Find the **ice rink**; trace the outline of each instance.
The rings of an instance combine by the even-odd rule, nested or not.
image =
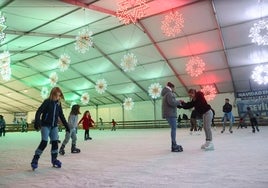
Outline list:
[[[172,153],[170,150],[170,129],[165,128],[159,129],[119,129],[116,131],[111,131],[107,129],[103,131],[97,130],[90,130],[91,141],[84,141],[84,131],[79,129],[77,147],[81,149],[81,153],[77,154],[70,153],[71,142],[66,147],[66,155],[57,157],[62,163],[62,169],[53,168],[50,161],[50,151],[51,145],[48,145],[39,161],[39,168],[34,171],[30,168],[30,163],[34,153],[40,141],[40,132],[14,133],[7,133],[5,137],[0,137],[0,187],[3,188],[30,188],[34,187],[43,188],[51,187],[56,188],[72,188],[76,187],[87,188],[104,188],[108,187],[117,188],[217,188],[268,188],[268,127],[260,127],[260,132],[252,133],[250,127],[242,129],[234,128],[234,134],[227,132],[220,134],[221,129],[213,130],[214,151],[204,151],[199,148],[205,142],[204,131],[199,135],[189,135],[189,129],[182,128],[177,130],[177,142],[183,146],[184,151],[180,153]],[[61,131],[59,140],[63,141],[65,133]]]

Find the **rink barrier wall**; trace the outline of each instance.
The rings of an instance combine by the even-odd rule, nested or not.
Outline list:
[[[169,126],[166,120],[162,119],[163,120],[149,120],[129,121],[117,121],[116,129],[133,129],[154,128],[169,128]],[[6,127],[6,132],[22,132],[22,128],[21,125],[15,124],[7,124]],[[186,120],[181,120],[180,125],[178,128],[189,128],[190,126],[190,120],[188,119]],[[258,121],[259,126],[267,126],[268,124],[268,117],[262,117],[264,118],[259,118]],[[222,117],[215,117],[214,120],[215,125],[218,127],[218,126],[222,126]],[[111,129],[113,123],[109,122],[103,122],[104,124],[104,128],[107,129]],[[27,131],[35,131],[33,124],[29,124]],[[238,126],[239,124],[239,117],[235,117],[235,121],[233,126]],[[245,122],[249,127],[250,125],[250,121],[249,123],[248,117]],[[59,131],[65,130],[64,129],[64,127],[60,126],[59,127]],[[97,125],[94,129],[98,129],[98,123],[95,124]],[[82,129],[82,125],[77,128]],[[228,121],[226,126],[230,125],[229,124]]]

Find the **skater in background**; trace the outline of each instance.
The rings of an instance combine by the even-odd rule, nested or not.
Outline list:
[[[21,123],[20,121],[21,125],[21,132],[27,132],[28,130],[28,124],[23,117],[22,119],[21,117]]]
[[[242,118],[243,121],[245,117],[248,116],[249,116],[250,121],[252,128],[252,132],[255,133],[255,127],[256,129],[259,133],[258,123],[256,118],[253,112],[250,107],[247,107],[247,111],[243,117]]]
[[[115,120],[113,118],[111,124],[112,122],[112,126],[111,131],[116,131],[116,126],[117,124]]]
[[[80,149],[76,148],[77,134],[78,118],[78,114],[80,114],[80,106],[76,104],[72,106],[70,114],[68,118],[68,123],[70,131],[65,133],[65,138],[60,148],[59,153],[62,155],[66,154],[64,149],[67,143],[69,142],[70,138],[72,139],[71,152],[72,153],[80,153]]]
[[[180,104],[180,103],[176,98],[175,93],[174,95],[175,88],[174,84],[173,84],[170,82],[168,82],[166,86],[162,89],[161,93],[162,99],[162,117],[167,120],[168,124],[170,125],[171,131],[171,136],[170,134],[171,140],[171,152],[181,152],[183,151],[183,147],[182,146],[177,144],[176,139],[177,119],[177,106],[181,105]]]
[[[229,132],[232,133],[233,133],[232,127],[234,122],[234,117],[232,113],[232,106],[233,105],[229,104],[229,100],[227,97],[225,100],[225,104],[223,106],[222,110],[224,114],[222,120],[223,124],[223,128],[221,132],[222,134],[225,130],[225,126],[227,122],[228,120],[229,122]]]
[[[0,115],[0,137],[2,137],[2,135],[5,136],[6,130],[5,129],[6,125],[3,115]]]
[[[62,163],[57,159],[58,153],[58,116],[65,127],[66,132],[70,132],[67,121],[66,120],[63,113],[61,104],[61,100],[64,100],[64,96],[60,88],[58,87],[54,87],[51,91],[49,97],[43,101],[43,102],[36,112],[35,116],[34,127],[37,131],[38,130],[40,129],[41,135],[41,141],[39,145],[35,151],[31,164],[32,169],[35,170],[38,166],[38,161],[40,157],[47,145],[48,141],[48,137],[50,138],[51,142],[51,162],[53,166],[57,168],[61,168]]]
[[[81,124],[82,123],[83,128],[85,131],[84,135],[84,139],[85,141],[88,140],[92,140],[92,139],[89,134],[89,129],[94,127],[95,122],[94,121],[91,117],[90,113],[88,110],[84,112],[83,116],[80,120],[78,124]]]
[[[197,91],[194,89],[190,89],[188,92],[189,96],[191,99],[191,101],[186,103],[187,102],[181,101],[182,105],[181,107],[185,109],[189,109],[194,107],[197,111],[198,113],[202,115],[203,120],[203,124],[206,138],[206,142],[201,146],[201,149],[210,150],[214,150],[214,146],[212,142],[212,134],[211,127],[213,115],[213,113],[211,109],[211,107],[207,102],[205,98],[203,93],[201,91]]]
[[[237,129],[242,128],[240,129],[244,128],[242,127],[247,128],[247,126],[243,118],[241,118],[240,117],[239,122]]]
[[[100,122],[99,130],[104,130],[104,125],[103,120],[100,116],[99,120]]]

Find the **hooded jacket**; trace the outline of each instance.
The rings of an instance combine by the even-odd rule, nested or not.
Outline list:
[[[180,105],[180,102],[176,100],[175,94],[172,91],[170,87],[166,86],[166,87],[162,89],[161,93],[162,99],[162,117],[165,118],[176,118],[177,116],[177,106]]]
[[[55,101],[48,99],[46,99],[41,105],[38,109],[35,115],[35,127],[41,126],[54,127],[58,126],[58,118],[60,118],[60,119],[65,127],[65,128],[68,132],[69,129],[68,124],[64,116],[61,105],[59,101]]]

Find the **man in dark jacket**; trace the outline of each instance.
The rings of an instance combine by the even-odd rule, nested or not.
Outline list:
[[[166,119],[168,122],[171,128],[171,151],[174,152],[182,152],[183,150],[182,146],[181,145],[177,145],[176,139],[177,117],[177,106],[180,105],[180,102],[176,100],[174,93],[175,87],[171,82],[168,82],[166,86],[167,87],[164,87],[161,93],[162,99],[162,117]]]

